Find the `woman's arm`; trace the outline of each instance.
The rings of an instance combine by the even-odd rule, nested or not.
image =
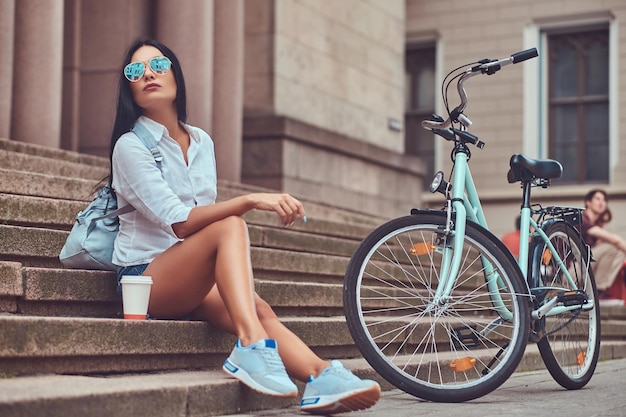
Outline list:
[[[302,203],[288,194],[257,193],[236,197],[230,200],[209,205],[194,207],[191,211],[186,221],[173,224],[172,228],[178,238],[185,238],[212,223],[233,215],[240,216],[251,210],[255,209],[267,211],[274,211],[280,218],[282,223],[286,226],[293,224],[298,216],[305,218],[306,216]]]
[[[608,231],[600,226],[594,226],[589,228],[587,233],[595,238],[599,240],[605,241],[612,244],[624,252],[626,252],[626,242],[620,236]]]

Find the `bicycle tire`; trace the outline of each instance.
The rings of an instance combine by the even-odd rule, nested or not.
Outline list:
[[[539,326],[543,336],[537,343],[542,358],[547,369],[556,382],[566,389],[573,390],[582,388],[589,382],[595,370],[599,356],[601,335],[601,320],[598,302],[598,294],[593,272],[590,266],[590,253],[577,230],[565,221],[554,221],[547,224],[544,230],[575,281],[577,287],[583,290],[592,307],[588,311],[582,308],[554,316],[541,319],[535,326]],[[551,256],[544,256],[546,245],[542,241],[535,245],[532,251],[533,276],[535,280],[535,285],[552,286],[559,286],[569,290],[575,289],[566,282],[560,268]]]
[[[450,300],[435,305],[432,301],[441,270],[439,249],[443,246],[441,234],[447,220],[443,212],[419,211],[418,213],[392,220],[380,226],[362,241],[351,258],[344,279],[344,311],[350,332],[362,355],[381,376],[396,387],[414,396],[436,402],[463,402],[480,397],[496,389],[514,372],[524,353],[530,328],[528,291],[525,282],[514,258],[494,235],[476,224],[468,221],[464,243],[462,264]],[[500,277],[500,294],[512,316],[509,321],[499,319],[481,274],[485,269],[480,259],[485,259]],[[425,248],[428,253],[418,253]]]

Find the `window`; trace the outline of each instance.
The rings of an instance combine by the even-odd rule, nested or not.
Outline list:
[[[405,153],[418,156],[426,163],[428,175],[434,174],[435,156],[435,142],[432,132],[421,128],[421,122],[435,112],[435,57],[436,51],[434,45],[430,45],[408,46],[405,59],[406,82],[405,107]],[[429,181],[425,181],[425,186],[428,187]]]
[[[549,124],[549,157],[560,161],[563,165],[564,171],[561,183],[574,183],[601,182],[608,183],[609,177],[609,29],[596,27],[582,31],[548,34],[549,64],[548,110]]]

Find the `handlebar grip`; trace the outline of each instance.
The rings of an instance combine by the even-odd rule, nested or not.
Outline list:
[[[538,56],[538,52],[536,48],[531,48],[511,55],[512,61],[514,64],[533,58]]]

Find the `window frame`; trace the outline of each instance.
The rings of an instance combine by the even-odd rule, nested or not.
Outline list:
[[[426,32],[422,33],[412,33],[408,34],[405,44],[405,58],[407,50],[425,47],[433,47],[435,51],[435,64],[434,69],[435,73],[434,90],[434,109],[437,114],[442,114],[444,107],[439,88],[443,79],[442,71],[444,56],[444,45],[440,38],[439,34],[435,32]],[[442,153],[444,144],[440,138],[433,134],[432,139],[434,143],[433,166],[434,173],[442,169],[443,163]],[[428,172],[424,182],[426,188],[424,191],[428,192],[427,186],[430,182],[430,178],[427,176],[432,174]],[[406,121],[407,109],[405,109],[405,116],[404,120],[406,129]]]
[[[606,94],[599,95],[583,94],[585,75],[577,78],[576,92],[575,96],[565,98],[553,96],[548,85],[547,94],[548,98],[546,103],[548,110],[546,116],[548,131],[547,142],[547,157],[556,158],[557,148],[556,138],[551,138],[556,109],[568,106],[574,106],[577,116],[577,130],[581,136],[575,143],[577,160],[574,162],[581,167],[576,177],[565,184],[585,184],[594,183],[594,181],[587,179],[589,175],[589,170],[585,156],[586,150],[586,145],[590,138],[585,136],[585,121],[582,113],[584,109],[593,104],[605,104],[610,108],[610,79]],[[606,32],[606,41],[608,47],[610,42],[609,35],[609,29],[607,24],[597,24],[579,27],[549,31],[545,31],[547,42],[557,36],[583,37],[587,34],[591,34],[599,32]],[[547,57],[549,83],[554,81],[556,69],[550,65],[551,57]],[[607,138],[607,159],[610,152],[610,138]],[[584,72],[584,68],[581,67],[582,62],[577,62],[578,70]],[[608,182],[610,170],[607,166],[606,180],[599,180]],[[608,64],[610,68],[610,57],[607,56]],[[548,56],[553,51],[548,50]]]
[[[435,173],[436,150],[433,142],[425,146],[415,145],[410,145],[410,141],[422,139],[428,135],[428,131],[420,132],[422,136],[409,137],[409,119],[414,122],[423,120],[429,117],[432,113],[436,112],[436,88],[432,90],[433,100],[430,106],[418,106],[415,84],[415,81],[419,79],[419,75],[417,72],[409,71],[410,54],[416,52],[419,54],[429,54],[424,60],[432,60],[432,66],[433,76],[436,77],[437,68],[436,61],[437,48],[434,42],[408,43],[405,48],[405,74],[410,80],[406,86],[405,108],[404,117],[405,133],[404,144],[405,153],[423,158],[428,168],[432,167],[433,172],[428,172],[429,176]],[[430,148],[425,151],[433,153],[428,155],[424,155],[419,152],[421,148]]]
[[[570,30],[597,25],[608,24],[609,36],[609,86],[618,86],[619,41],[618,32],[618,23],[612,14],[608,11],[574,16],[561,16],[554,18],[539,18],[524,29],[523,36],[524,48],[536,47],[539,52],[539,59],[526,61],[523,68],[524,75],[523,98],[523,152],[533,158],[548,158],[549,152],[549,126],[548,111],[549,95],[547,83],[548,77],[548,34],[560,30]],[[614,169],[618,163],[619,152],[615,152],[619,145],[619,89],[615,87],[609,87],[609,161],[608,184],[614,184]],[[577,186],[578,184],[567,183],[561,186]]]

